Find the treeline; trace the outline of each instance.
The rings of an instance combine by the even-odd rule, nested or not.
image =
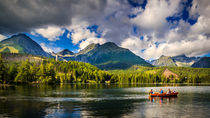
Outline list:
[[[199,68],[183,67],[169,67],[168,69],[174,72],[179,75],[178,82],[181,83],[210,83],[210,68]]]
[[[121,70],[103,71],[92,65],[87,63],[72,61],[64,62],[66,61],[56,61],[53,59],[46,59],[42,61],[36,62],[31,62],[27,60],[22,62],[17,62],[9,63],[4,61],[0,55],[0,83],[4,84],[21,83],[45,83],[49,84],[64,83],[116,83],[120,84],[124,83],[127,84],[132,83],[130,84],[147,83],[210,83],[210,69],[203,69],[187,68],[169,67],[168,69],[179,75],[179,79],[172,76],[169,78],[167,78],[162,74],[166,67],[150,67],[134,66],[127,70]]]
[[[172,83],[171,78],[170,79],[165,77],[162,73],[163,73],[164,69],[162,68],[148,67],[138,66],[134,66],[129,69],[127,70],[114,70],[108,71],[113,74],[114,74],[115,78],[117,78],[117,82],[120,83],[129,83],[133,84],[150,83]]]
[[[56,61],[52,59],[45,60],[41,62],[30,62],[27,60],[20,63],[7,63],[3,61],[1,57],[0,58],[0,83],[8,84],[9,83],[27,83],[31,82],[36,83],[48,83],[52,84],[57,83],[105,83],[105,81],[110,80],[111,76],[112,75],[107,72],[103,71],[90,64],[81,62],[71,61],[67,62],[63,61]]]
[[[127,70],[110,70],[109,72],[113,74],[118,78],[118,82],[123,83],[134,83],[132,84],[139,83],[210,83],[210,68],[200,68],[182,67],[148,67],[138,66],[134,66]],[[165,69],[168,69],[178,75],[178,78],[175,78],[177,77],[171,75],[170,77],[166,78],[163,74],[163,73]]]

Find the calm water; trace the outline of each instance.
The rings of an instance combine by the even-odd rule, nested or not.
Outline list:
[[[210,86],[174,85],[155,85],[151,84],[133,85],[75,85],[68,84],[64,85],[50,86],[45,85],[15,86],[6,87],[0,86],[0,117],[23,117],[27,118],[52,117],[132,117],[130,118],[139,117],[189,117],[210,118]],[[161,88],[167,90],[169,87],[174,90],[180,93],[178,97],[172,98],[149,98],[148,91],[152,88],[157,91]]]

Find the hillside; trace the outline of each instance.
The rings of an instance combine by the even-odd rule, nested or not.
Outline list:
[[[9,63],[20,62],[28,60],[30,62],[43,62],[41,61],[45,60],[47,59],[40,56],[37,56],[29,54],[14,53],[1,53],[2,58],[3,60],[8,62]]]
[[[172,59],[176,60],[174,61],[182,62],[189,63],[193,61],[197,61],[201,58],[199,57],[187,57],[187,56],[183,54],[184,55],[173,56]]]
[[[171,71],[167,69],[165,69],[163,73],[163,74],[166,78],[173,79],[178,79],[178,75]]]
[[[161,57],[153,62],[153,65],[158,66],[177,66],[175,62],[170,56],[166,56],[162,55]]]
[[[0,52],[5,53],[14,53],[29,54],[42,56],[46,57],[50,57],[50,54],[46,53],[41,47],[41,46],[31,39],[31,38],[24,34],[16,34],[18,35],[13,35],[13,36],[7,39],[1,41],[0,44]]]
[[[66,56],[73,55],[75,54],[71,51],[67,49],[65,49],[57,53],[56,54],[56,55],[61,56]]]
[[[169,56],[164,56],[162,55],[159,59],[151,61],[152,64],[156,66],[171,66],[186,67],[191,67],[192,65],[193,64],[199,60],[201,58],[199,57],[188,57],[185,55],[171,56],[173,57]]]
[[[115,44],[111,42],[106,43],[102,45],[96,44],[91,44],[89,45],[78,53],[75,54],[67,49],[61,51],[61,52],[49,54],[44,51],[39,44],[38,44],[25,34],[17,34],[19,35],[14,35],[11,37],[0,42],[0,52],[3,53],[9,53],[28,54],[42,56],[47,57],[51,57],[52,54],[55,58],[55,56],[58,55],[59,60],[67,60],[67,61],[71,60],[83,62],[86,62],[94,65],[101,69],[125,69],[131,67],[132,65],[151,66],[153,66],[145,61],[145,60],[131,52],[130,50],[123,48],[119,47]]]
[[[92,44],[89,45],[80,51],[79,52],[77,55],[81,54],[85,54],[96,48],[97,48],[101,45],[97,44],[92,43]]]
[[[192,65],[192,67],[199,68],[210,68],[210,57],[202,57],[201,59]]]
[[[176,56],[172,57],[172,58],[175,62],[177,66],[182,67],[189,67],[193,65],[191,64],[193,64],[199,60],[201,58],[199,57],[188,57],[185,55],[180,55]]]
[[[145,61],[145,60],[131,52],[130,50],[124,48],[118,47],[115,43],[109,42],[106,43],[101,45],[97,44],[91,44],[77,54],[73,57],[65,58],[67,60],[74,60],[83,62],[87,62],[92,64],[96,66],[101,69],[125,69],[130,67],[133,65],[151,66],[153,66]]]

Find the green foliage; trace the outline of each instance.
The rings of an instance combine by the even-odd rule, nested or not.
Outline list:
[[[182,82],[189,83],[209,83],[210,81],[210,68],[198,68],[182,67],[169,67],[170,70],[178,74],[179,76],[178,82],[184,83]]]
[[[52,59],[46,60],[40,63],[38,62],[29,62],[28,60],[24,62],[24,61],[20,63],[5,63],[1,58],[0,60],[0,64],[1,68],[0,75],[1,79],[0,83],[5,83],[9,80],[4,79],[6,78],[11,79],[12,82],[21,83],[32,83],[30,82],[37,83],[46,83],[50,84],[61,83],[104,83],[110,79],[112,75],[109,73],[105,71],[100,70],[96,67],[90,64],[81,62],[71,61],[67,62],[61,61],[56,61]],[[8,73],[7,69],[9,69]]]
[[[29,62],[28,60],[20,63],[5,63],[0,56],[0,83],[10,83],[14,82],[19,83],[43,83],[47,84],[66,83],[96,83],[94,84],[101,83],[111,83],[126,84],[155,83],[210,83],[210,69],[199,68],[179,67],[155,67],[133,66],[126,70],[113,70],[105,71],[101,70],[94,66],[88,63],[79,62],[75,61],[70,61],[66,62],[64,61],[56,61],[52,59],[45,60],[41,62]],[[169,76],[169,78],[163,77],[163,73],[166,68],[178,75],[178,79],[173,76]]]
[[[16,34],[18,35],[14,35],[9,38],[6,39],[1,41],[0,44],[0,52],[8,53],[8,52],[12,53],[16,53],[29,54],[42,56],[49,57],[51,56],[45,52],[41,47],[41,46],[31,39],[31,38],[24,34]]]
[[[199,68],[181,67],[148,67],[138,66],[134,66],[129,69],[125,70],[110,70],[109,72],[113,74],[117,74],[119,78],[117,79],[119,79],[118,83],[141,83],[209,83],[210,81],[210,68]],[[164,78],[163,73],[166,68],[175,73],[179,76],[178,77],[176,80],[175,77],[171,75],[169,78]],[[172,79],[168,79],[171,78],[174,78]]]
[[[30,67],[31,65],[27,59],[27,61],[22,63],[20,67],[19,65],[18,72],[17,76],[16,76],[14,81],[17,82],[24,82],[22,83],[32,82],[32,79],[30,71]]]
[[[8,53],[10,53],[10,51],[8,47],[6,47],[3,51],[3,52]]]
[[[8,79],[7,73],[7,69],[5,64],[2,59],[2,57],[0,54],[0,83],[4,83],[5,84],[9,82]]]
[[[115,44],[111,42],[108,42],[101,45],[97,44],[91,44],[77,54],[68,58],[64,58],[67,60],[73,60],[91,63],[101,69],[107,70],[116,69],[125,69],[129,68],[134,65],[138,65],[147,66],[151,67],[152,65],[148,63],[143,59],[133,53],[129,50],[124,48],[119,47]]]

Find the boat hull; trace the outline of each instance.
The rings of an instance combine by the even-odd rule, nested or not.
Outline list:
[[[150,94],[151,97],[173,97],[178,95],[178,92],[174,92],[176,93],[169,93],[171,94],[163,93],[162,94],[158,93]]]

